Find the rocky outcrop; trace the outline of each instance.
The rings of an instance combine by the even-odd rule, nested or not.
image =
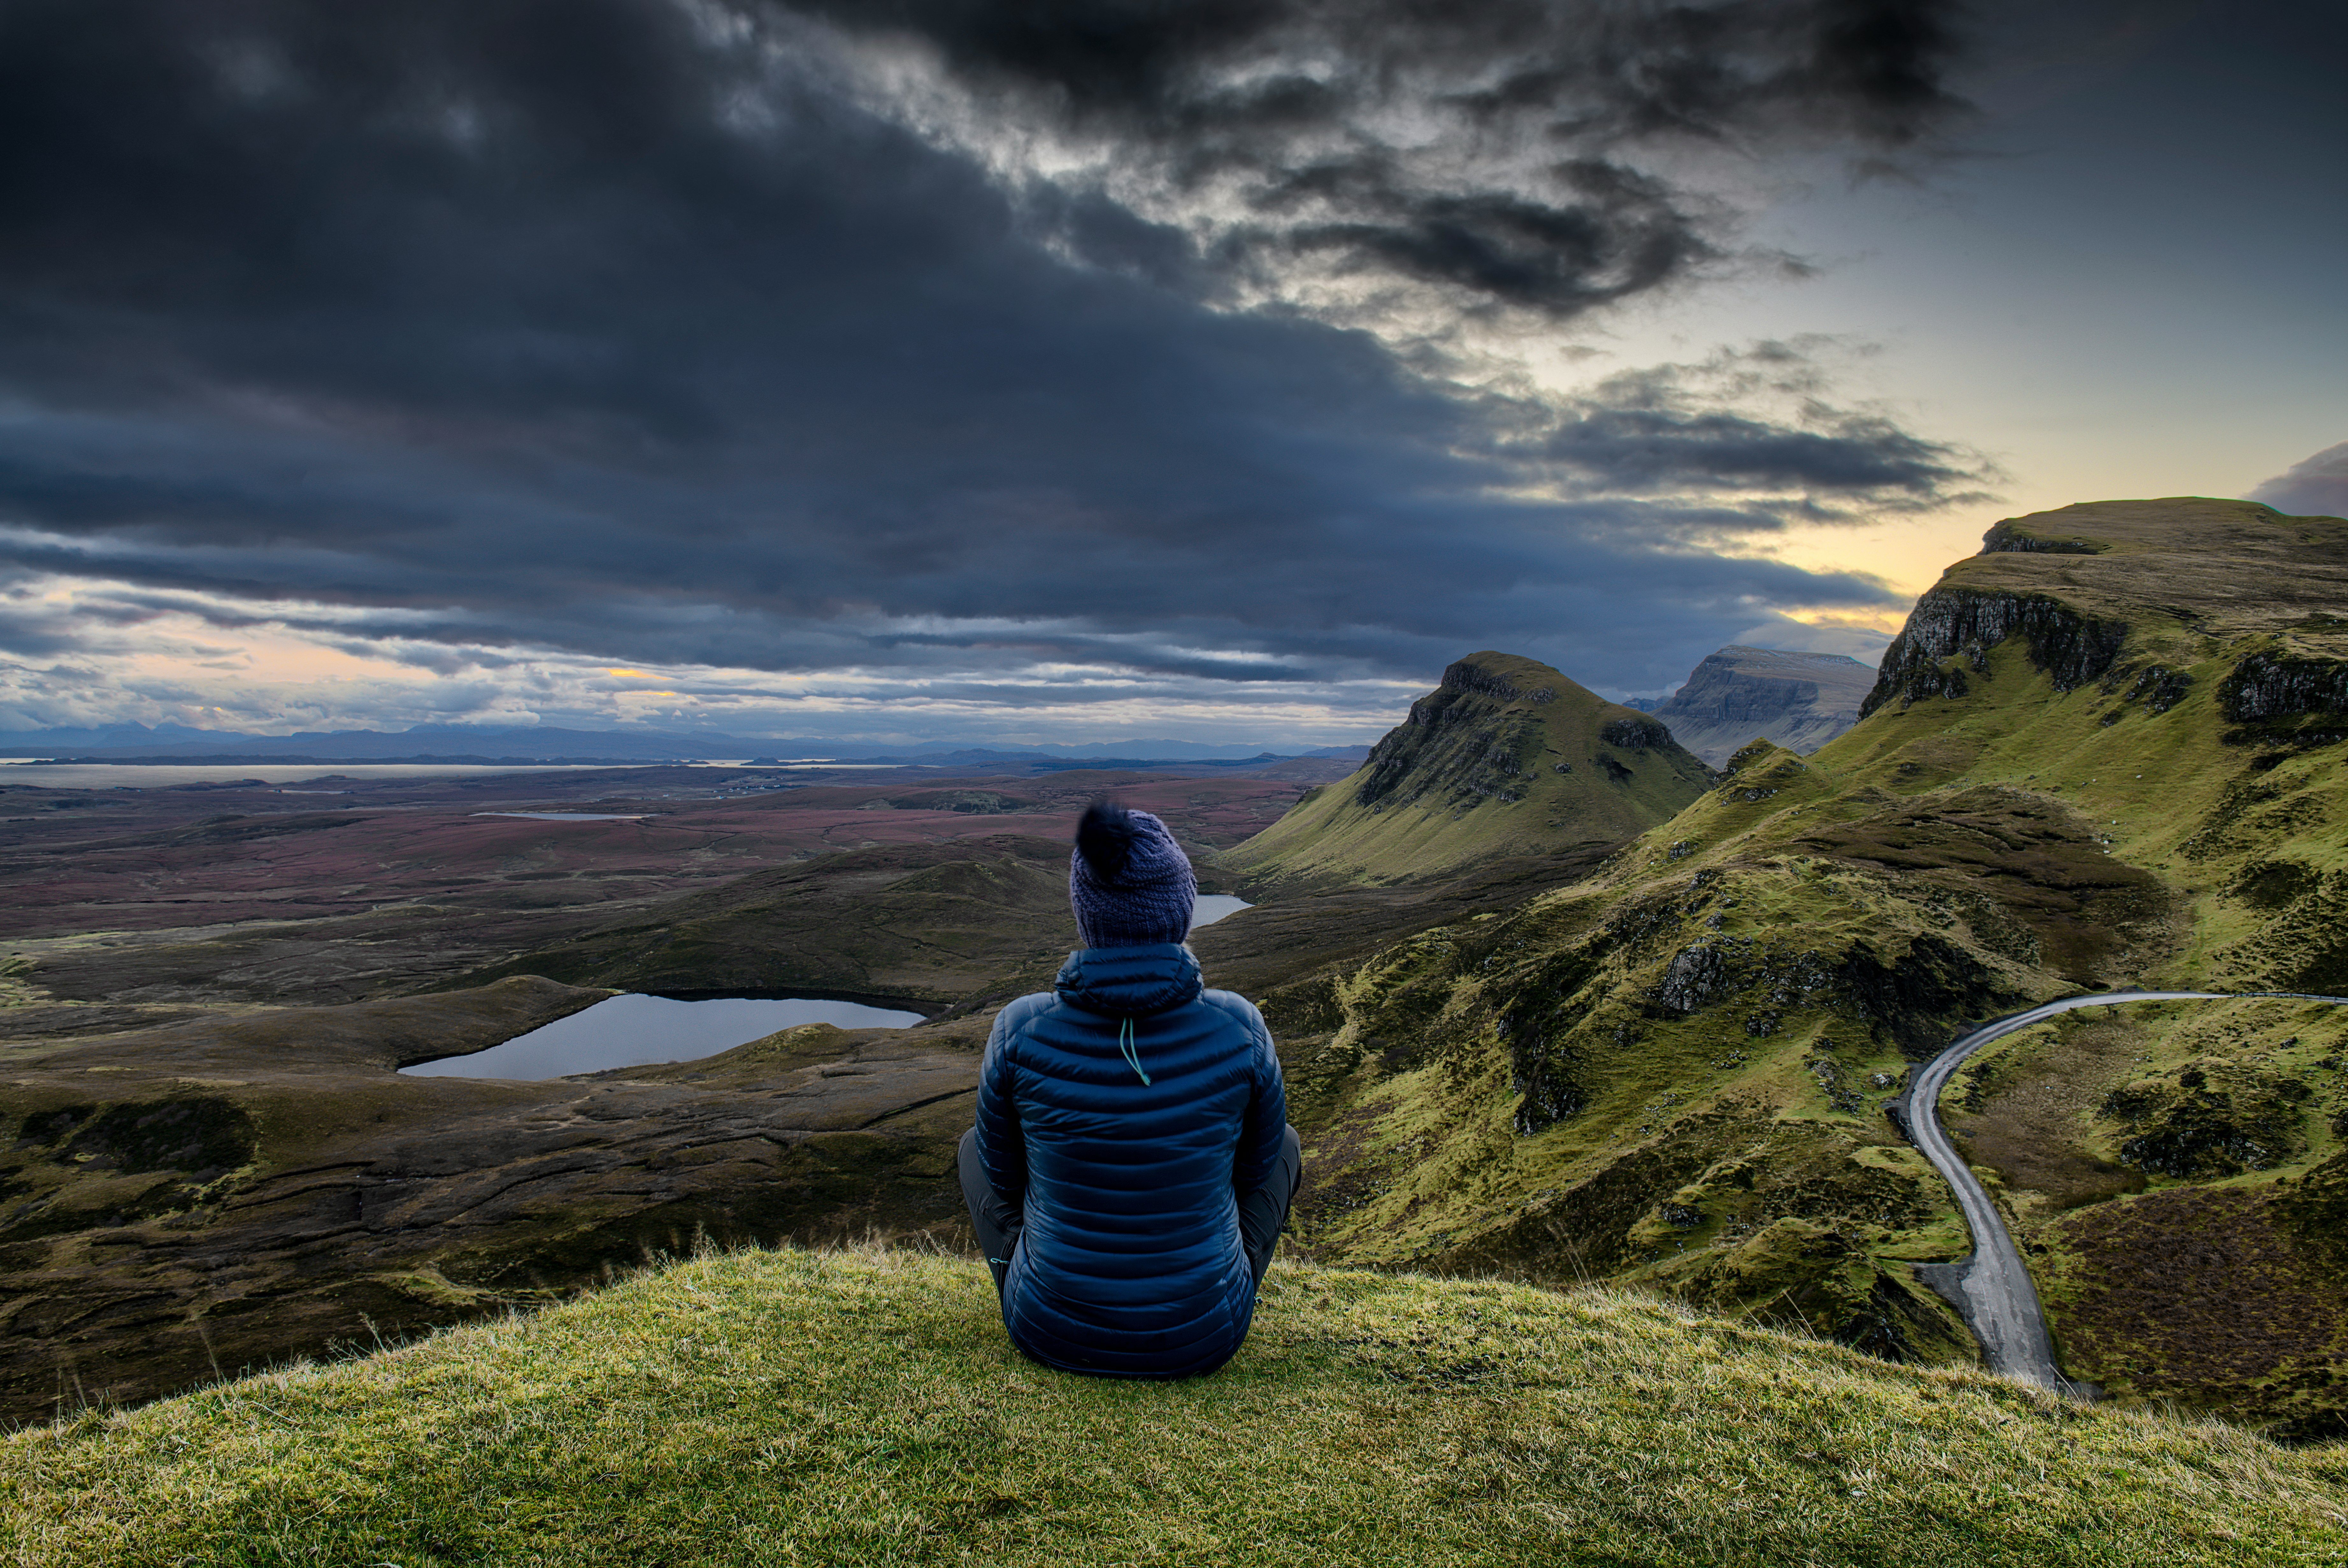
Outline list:
[[[1533,1136],[1588,1108],[1591,1095],[1582,1078],[1587,1061],[1583,1052],[1566,1042],[1572,1030],[1586,1018],[1593,999],[1588,988],[1600,973],[1600,950],[1588,948],[1558,954],[1519,990],[1495,1023],[1496,1030],[1509,1050],[1509,1088],[1520,1098],[1512,1123],[1519,1136]]]
[[[1905,955],[1887,963],[1866,943],[1855,944],[1844,956],[1834,975],[1849,1006],[1877,1031],[1890,1037],[1911,1060],[1929,1060],[1948,1044],[1950,1026],[1961,1019],[1983,1016],[2017,999],[2002,986],[1997,975],[1961,946],[1936,936],[1920,935],[1910,938]]]
[[[2108,1093],[2098,1109],[2102,1116],[2122,1123],[2125,1133],[2118,1150],[2122,1163],[2172,1179],[2220,1178],[2268,1168],[2306,1150],[2303,1107],[2312,1095],[2307,1084],[2287,1076],[2258,1073],[2229,1060],[2210,1058],[2186,1063],[2173,1073],[2134,1081]]]
[[[2133,674],[2133,679],[2119,695],[2120,703],[2129,705],[2141,702],[2145,712],[2154,717],[2168,712],[2184,699],[2194,683],[2190,675],[2156,663],[2134,671],[2123,671],[2105,683],[2107,690],[2119,691],[2118,677]],[[2115,716],[2107,716],[2103,722],[2107,725],[2115,721]]]
[[[1983,536],[1982,553],[2024,553],[2092,555],[2104,553],[2109,547],[2103,543],[2078,537],[2065,538],[2042,536],[2026,531],[2018,521],[2009,519],[1993,526]]]
[[[1504,703],[1515,702],[1522,694],[1518,686],[1498,673],[1487,669],[1471,660],[1460,660],[1447,667],[1438,686],[1438,693],[1458,693],[1488,696]]]
[[[1738,996],[1750,996],[1750,1006],[1740,1021],[1744,1035],[1763,1039],[1776,1033],[1787,1014],[1826,1003],[1898,1043],[1910,1057],[1933,1055],[1943,1044],[1946,1025],[2004,1000],[1993,974],[1960,947],[1934,936],[1911,937],[1905,954],[1886,962],[1865,942],[1855,944],[1835,959],[1827,954],[1736,937],[1716,937],[1693,943],[1674,953],[1649,999],[1660,1015],[1684,1017]]]
[[[1921,597],[1900,636],[1887,649],[1876,684],[1859,708],[1863,717],[1896,699],[1904,707],[1927,698],[1962,696],[1969,688],[1966,670],[1987,676],[1987,650],[2017,634],[2025,638],[2032,666],[2050,676],[2057,690],[2066,692],[2102,677],[2116,661],[2127,636],[2127,623],[2089,618],[2050,595],[1957,588],[1937,588]],[[1949,668],[1946,662],[1961,657],[1966,668]]]
[[[2323,658],[2298,657],[2271,651],[2259,651],[2243,658],[2218,688],[2219,705],[2227,719],[2245,727],[2228,736],[2229,740],[2280,739],[2322,745],[2341,738],[2348,727],[2348,663]]]
[[[1744,988],[1745,982],[1725,956],[1719,944],[1698,942],[1673,954],[1655,992],[1656,1005],[1669,1011],[1685,1016]]]
[[[1653,720],[1625,717],[1610,722],[1601,727],[1599,737],[1605,744],[1629,750],[1661,749],[1671,746],[1674,739],[1666,725]]]
[[[1731,645],[1706,656],[1671,698],[1649,709],[1671,731],[1672,738],[1717,769],[1738,748],[1761,737],[1806,756],[1842,733],[1859,719],[1861,704],[1876,679],[1876,671],[1847,655]]]
[[[1403,726],[1381,739],[1365,763],[1356,794],[1356,803],[1380,808],[1392,798],[1399,804],[1419,800],[1432,791],[1457,797],[1493,798],[1507,803],[1521,798],[1529,752],[1538,749],[1538,725],[1500,721],[1490,710],[1490,702],[1512,702],[1515,696],[1447,685],[1412,706]]]
[[[1540,725],[1529,717],[1513,724],[1496,723],[1492,705],[1514,705],[1521,699],[1538,706],[1555,701],[1555,689],[1542,686],[1527,692],[1500,675],[1465,659],[1447,666],[1436,691],[1414,702],[1403,723],[1373,748],[1364,764],[1355,800],[1374,806],[1400,790],[1415,800],[1440,783],[1454,783],[1462,794],[1511,801],[1522,798],[1520,780],[1530,778],[1528,759],[1540,747]],[[1477,726],[1459,758],[1468,766],[1431,770],[1421,766],[1432,744],[1463,726]],[[1462,776],[1438,779],[1437,773]]]

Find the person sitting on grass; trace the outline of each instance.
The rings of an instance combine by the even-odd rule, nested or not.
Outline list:
[[[1106,1377],[1170,1378],[1211,1373],[1238,1351],[1302,1172],[1299,1137],[1286,1123],[1283,1080],[1270,1033],[1256,1007],[1234,993],[1204,989],[1198,960],[1186,945],[1198,895],[1191,864],[1157,816],[1097,802],[1082,817],[1070,865],[1070,897],[1083,945],[1059,969],[1053,990],[1009,1003],[994,1021],[981,1070],[976,1125],[960,1143],[959,1172],[974,1231],[991,1266],[1009,1337],[1030,1358],[1066,1371]]]

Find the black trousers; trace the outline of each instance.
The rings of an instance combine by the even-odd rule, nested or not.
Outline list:
[[[1239,1195],[1238,1207],[1242,1243],[1256,1285],[1261,1285],[1302,1177],[1301,1141],[1293,1126],[1287,1126],[1272,1171],[1262,1186]],[[974,1233],[1001,1293],[1025,1218],[990,1186],[978,1153],[975,1127],[961,1140],[958,1161],[959,1175]]]

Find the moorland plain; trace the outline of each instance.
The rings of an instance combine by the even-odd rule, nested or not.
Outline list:
[[[1155,773],[1018,770],[973,785],[947,769],[854,773],[782,769],[650,768],[438,779],[316,779],[296,786],[221,783],[159,789],[59,789],[12,783],[0,768],[0,935],[14,970],[57,1002],[321,1004],[397,995],[575,933],[605,918],[762,870],[850,850],[895,850],[913,858],[973,834],[1011,832],[1063,844],[1086,799],[1106,789],[1127,793],[1161,813],[1203,858],[1255,832],[1313,783],[1345,771],[1343,764],[1299,758],[1255,772],[1204,768]],[[609,815],[622,820],[556,821],[499,814],[536,811]]]
[[[5,1007],[0,1007],[7,1143],[0,1160],[0,1256],[8,1264],[0,1409],[25,1419],[98,1398],[137,1399],[282,1357],[541,1302],[702,1233],[739,1241],[933,1229],[959,1213],[940,1177],[985,1029],[969,1005],[1040,979],[1074,940],[1065,897],[1066,838],[1085,800],[1107,789],[1159,810],[1203,861],[1343,765],[1288,762],[1272,777],[1205,768],[1150,776],[1063,769],[990,778],[664,769],[430,781],[309,780],[351,791],[335,812],[271,786],[118,792],[9,790],[0,880],[9,888]],[[398,1066],[484,1048],[594,1002],[616,985],[691,994],[716,989],[868,998],[957,1016],[927,1032],[798,1030],[715,1060],[542,1084],[400,1078]],[[651,975],[636,947],[689,954],[710,930],[764,966],[747,975],[683,962]],[[482,814],[538,810],[633,819],[561,821]],[[611,960],[573,987],[539,976],[597,967],[581,954]],[[509,962],[533,946],[550,954],[535,967]]]

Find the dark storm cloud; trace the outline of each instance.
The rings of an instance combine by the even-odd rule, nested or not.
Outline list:
[[[1795,341],[1721,352],[1704,363],[1652,366],[1608,378],[1581,397],[1489,400],[1483,408],[1495,455],[1518,463],[1547,466],[1588,488],[1630,495],[1748,493],[1742,512],[1748,528],[1863,511],[1915,511],[1982,498],[1973,486],[1992,472],[1979,455],[1914,435],[1878,410],[1838,407],[1825,398],[1828,377],[1813,350],[1829,354],[1837,346],[1828,340]],[[1696,530],[1731,528],[1701,513],[1686,513]]]
[[[1912,0],[1750,0],[1699,5],[1545,0],[1485,0],[1475,5],[1430,5],[1422,0],[1212,0],[1178,5],[1157,0],[1049,0],[989,6],[961,0],[817,0],[807,8],[854,28],[900,28],[934,41],[955,64],[974,72],[1047,86],[1077,119],[1099,119],[1235,160],[1249,157],[1249,133],[1329,119],[1344,100],[1408,70],[1438,67],[1460,79],[1457,101],[1484,118],[1530,115],[1561,136],[1600,130],[1620,137],[1667,129],[1710,135],[1795,123],[1900,144],[1922,137],[1954,103],[1941,80],[1956,45],[1948,6]],[[1240,82],[1219,73],[1249,67]]]
[[[1033,111],[1203,182],[1231,168],[1253,180],[1241,220],[1212,243],[1093,186],[1014,181],[846,88],[790,13],[623,0],[314,4],[0,3],[0,552],[26,568],[112,580],[227,622],[258,605],[335,635],[427,638],[779,670],[867,665],[926,672],[1081,659],[1241,684],[1433,668],[1466,645],[1521,645],[1633,685],[1626,643],[1679,647],[1782,604],[1881,605],[1877,585],[1690,548],[1789,516],[1935,501],[1969,480],[1956,455],[1863,415],[1781,420],[1723,410],[1657,381],[1601,406],[1468,397],[1415,377],[1376,337],[1285,314],[1212,311],[1200,303],[1273,255],[1334,248],[1344,263],[1559,314],[1657,284],[1713,252],[1700,207],[1604,152],[1653,134],[1906,146],[1949,107],[1932,75],[1947,46],[1931,8],[1859,5],[1478,7],[1467,22],[1413,6],[842,8],[850,35],[929,39],[958,78],[1031,94]],[[1568,154],[1532,165],[1553,201],[1366,144],[1357,124],[1413,69],[1440,114],[1537,132]],[[1562,476],[1553,500],[1494,499]]]
[[[986,6],[960,0],[817,0],[813,8],[855,32],[909,34],[935,46],[956,73],[1004,89],[1029,89],[1041,111],[1154,155],[1183,187],[1229,181],[1255,211],[1225,237],[1230,253],[1334,253],[1339,263],[1457,287],[1468,297],[1565,315],[1654,286],[1719,255],[1713,213],[1665,182],[1616,160],[1623,150],[1661,142],[1836,144],[1878,161],[1915,147],[1965,107],[1942,84],[1960,43],[1945,0],[1732,0],[1708,5],[1624,4],[1618,0],[1490,0],[1451,6],[1410,0],[1251,0],[1174,5],[1146,0],[1059,0]]]
[[[1409,190],[1379,179],[1323,181],[1310,187],[1317,194],[1337,194],[1348,218],[1303,223],[1279,237],[1283,245],[1297,253],[1335,252],[1352,271],[1385,270],[1425,283],[1455,285],[1475,298],[1566,315],[1654,287],[1721,255],[1684,202],[1660,182],[1596,160],[1577,160],[1552,172],[1581,198],[1562,206],[1504,192],[1433,193]]]
[[[1542,444],[1542,455],[1627,489],[1647,490],[1732,484],[1794,488],[1865,495],[1878,509],[1902,496],[1939,505],[1951,483],[1972,477],[1945,446],[1923,440],[1879,419],[1845,415],[1826,430],[1794,429],[1738,415],[1716,412],[1685,413],[1671,409],[1601,407],[1560,428]]]

